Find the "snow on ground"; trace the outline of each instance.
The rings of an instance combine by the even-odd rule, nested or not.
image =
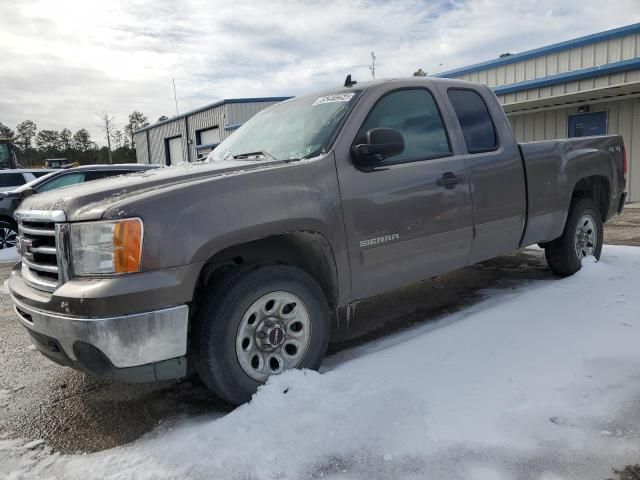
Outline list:
[[[489,292],[487,300],[428,325],[345,352],[328,360],[324,373],[293,371],[271,379],[249,403],[224,416],[186,419],[173,426],[166,425],[130,445],[95,454],[64,456],[50,453],[46,447],[31,441],[0,440],[0,467],[10,479],[48,478],[81,479],[93,478],[284,479],[322,478],[339,479],[463,479],[468,480],[541,479],[604,479],[610,477],[613,468],[640,461],[640,248],[607,246],[601,262],[587,261],[582,271],[567,279],[534,282],[506,292]]]
[[[12,247],[10,248],[6,248],[0,249],[0,262],[16,262],[19,260],[19,256],[17,252],[16,247]]]

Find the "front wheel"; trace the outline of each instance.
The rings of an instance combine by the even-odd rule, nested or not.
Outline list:
[[[603,222],[599,211],[593,201],[587,198],[577,198],[572,202],[563,235],[557,239],[546,244],[545,253],[548,265],[555,274],[563,276],[571,275],[580,270],[583,257],[594,256],[596,260],[600,258],[603,241]]]
[[[5,249],[12,248],[16,246],[17,238],[17,230],[14,224],[7,221],[0,221],[0,249]]]
[[[233,273],[214,291],[203,298],[196,321],[196,361],[198,373],[203,381],[210,389],[229,402],[239,404],[247,401],[260,385],[271,376],[289,369],[300,368],[318,369],[326,351],[329,339],[330,319],[328,305],[323,291],[309,275],[300,269],[284,265],[251,266]]]

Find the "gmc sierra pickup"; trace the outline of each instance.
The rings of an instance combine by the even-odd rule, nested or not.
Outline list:
[[[550,268],[561,276],[575,273],[586,255],[601,256],[604,222],[624,208],[626,162],[622,137],[613,135],[518,144],[498,101],[488,87],[455,80],[417,78],[357,84],[347,81],[344,87],[282,102],[256,115],[212,152],[205,163],[179,166],[93,182],[27,198],[18,210],[20,259],[8,283],[18,316],[39,350],[51,360],[96,375],[134,382],[179,379],[195,371],[216,394],[234,403],[245,402],[269,376],[291,368],[318,368],[326,351],[333,322],[354,301],[537,243],[544,247]]]

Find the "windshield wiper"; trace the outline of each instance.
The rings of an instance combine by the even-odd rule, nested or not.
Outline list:
[[[257,151],[253,152],[249,152],[236,155],[233,156],[233,159],[258,159],[263,158],[261,159],[277,160],[272,155],[267,152],[263,151]]]

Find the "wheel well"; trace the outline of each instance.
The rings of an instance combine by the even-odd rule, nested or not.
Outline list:
[[[9,216],[1,215],[0,216],[0,221],[4,221],[10,223],[15,226],[17,225],[16,220]]]
[[[336,264],[330,244],[323,235],[313,232],[300,231],[275,235],[233,246],[219,252],[208,260],[202,270],[198,283],[199,287],[214,285],[223,278],[231,270],[242,265],[260,263],[267,263],[284,264],[297,267],[303,270],[316,280],[325,294],[332,311],[336,308],[338,294],[338,284]]]
[[[603,222],[606,221],[609,209],[610,197],[610,190],[608,180],[602,176],[592,176],[581,179],[574,188],[572,198],[591,198],[596,204],[600,211]]]

